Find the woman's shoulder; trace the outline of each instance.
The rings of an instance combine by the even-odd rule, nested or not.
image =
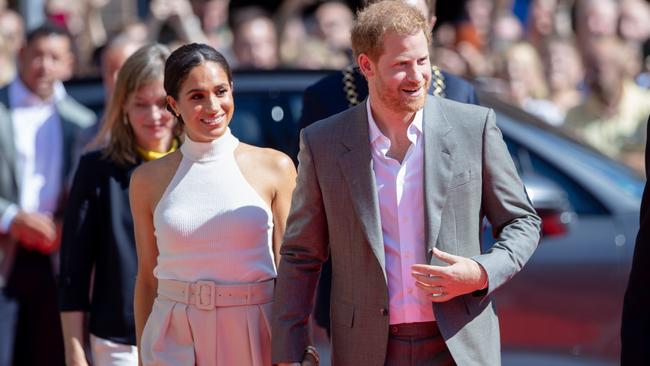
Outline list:
[[[177,150],[161,158],[143,163],[135,169],[132,175],[131,182],[132,187],[143,186],[155,188],[160,185],[166,186],[168,182],[173,176],[181,160],[182,156],[181,152]]]
[[[280,174],[295,171],[295,167],[291,158],[283,152],[269,148],[264,148],[242,143],[240,143],[238,150],[239,160],[245,161],[248,164],[253,164],[262,169],[275,171]]]

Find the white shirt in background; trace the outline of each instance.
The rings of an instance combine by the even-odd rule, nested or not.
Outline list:
[[[18,210],[48,214],[52,214],[57,208],[62,187],[63,163],[63,135],[60,118],[56,111],[55,103],[65,97],[66,93],[61,82],[55,83],[54,94],[49,100],[43,100],[31,92],[23,83],[20,78],[16,78],[9,86],[9,105],[13,127],[13,136],[16,153],[17,181],[19,185],[19,199],[18,203],[7,208],[0,219],[0,232],[7,233]]]

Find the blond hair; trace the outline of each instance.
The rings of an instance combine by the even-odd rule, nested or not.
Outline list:
[[[538,99],[544,99],[548,97],[548,89],[545,78],[543,64],[536,48],[525,42],[519,42],[512,45],[505,50],[502,68],[506,69],[508,62],[514,61],[527,66],[525,74],[519,76],[523,78],[522,81],[526,86],[531,97]]]
[[[104,148],[104,156],[120,165],[135,164],[137,159],[136,141],[134,131],[127,118],[125,108],[129,97],[143,85],[149,82],[163,79],[165,62],[170,53],[168,47],[158,44],[153,44],[141,48],[128,58],[119,70],[113,93],[110,97],[102,126],[98,134],[89,145],[89,148]],[[180,124],[176,123],[174,137],[180,136]]]
[[[423,14],[416,8],[401,1],[390,0],[377,2],[372,4],[357,13],[357,21],[353,27],[351,36],[353,53],[356,59],[361,54],[366,54],[371,60],[376,61],[383,52],[383,43],[386,33],[393,32],[401,36],[412,35],[422,32],[427,39],[427,43],[430,44],[431,38],[429,25]]]

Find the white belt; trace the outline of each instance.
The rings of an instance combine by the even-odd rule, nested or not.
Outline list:
[[[275,280],[273,279],[262,282],[254,283],[225,285],[221,284],[217,284],[211,281],[199,281],[192,283],[183,281],[158,279],[158,295],[174,301],[195,306],[200,309],[207,310],[220,307],[262,304],[272,302],[273,298]]]

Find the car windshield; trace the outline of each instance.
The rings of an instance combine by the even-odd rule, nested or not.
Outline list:
[[[556,145],[570,154],[581,160],[587,165],[596,170],[605,178],[622,190],[640,199],[643,193],[644,185],[641,179],[632,171],[621,164],[603,156],[591,149],[565,138],[561,138],[560,134],[554,134],[548,131],[539,129],[536,133],[540,139],[553,140]],[[537,127],[530,126],[532,129]]]

